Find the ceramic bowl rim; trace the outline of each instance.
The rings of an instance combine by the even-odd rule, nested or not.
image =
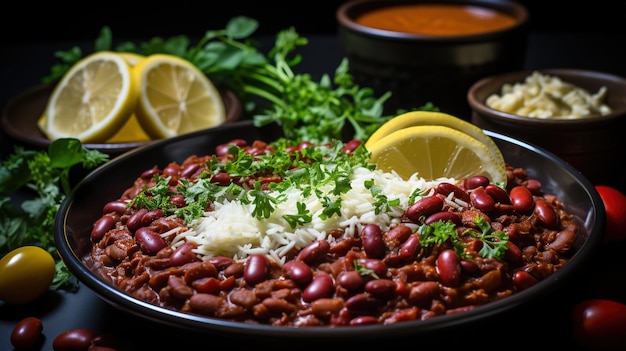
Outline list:
[[[529,13],[525,6],[516,1],[478,0],[353,0],[344,3],[336,10],[336,18],[340,26],[357,33],[374,38],[404,41],[427,42],[433,42],[479,41],[504,36],[508,33],[519,30],[527,26],[529,19]],[[352,12],[356,12],[363,7],[367,8],[370,7],[375,8],[391,4],[411,4],[409,3],[440,4],[465,4],[485,7],[502,10],[507,9],[516,19],[515,25],[498,30],[485,33],[451,36],[437,36],[397,32],[373,28],[359,24],[354,21]]]

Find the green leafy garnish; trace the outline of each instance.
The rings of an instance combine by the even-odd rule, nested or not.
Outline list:
[[[353,263],[355,270],[356,271],[362,276],[370,276],[376,279],[379,279],[379,277],[374,271],[363,266],[358,263],[358,260],[354,260]]]
[[[114,47],[110,27],[103,27],[94,44],[94,51],[134,52],[143,55],[158,53],[170,54],[189,60],[213,81],[236,92],[257,126],[263,126],[274,123],[280,126],[286,138],[296,141],[306,141],[314,143],[324,143],[336,139],[351,139],[365,140],[382,124],[394,115],[384,115],[384,103],[392,96],[389,91],[378,97],[371,88],[358,86],[349,72],[349,62],[344,57],[332,76],[325,74],[316,82],[308,73],[297,73],[293,70],[303,60],[297,49],[308,44],[308,39],[299,35],[293,27],[280,31],[276,36],[273,48],[266,54],[260,51],[257,42],[251,38],[260,24],[250,17],[239,16],[231,19],[224,29],[209,30],[192,46],[188,37],[180,35],[165,39],[155,37],[138,45],[132,42],[124,42]],[[82,56],[80,48],[75,47],[67,51],[59,51],[54,54],[61,61],[52,68],[50,75],[44,77],[44,81],[51,83],[61,78]],[[436,107],[429,103],[416,109],[439,111]]]
[[[427,225],[423,225],[417,229],[420,236],[420,244],[422,247],[429,248],[447,243],[451,244],[459,256],[465,256],[464,249],[466,245],[459,235],[456,230],[456,225],[450,221],[440,221]],[[481,257],[501,259],[508,248],[508,234],[501,231],[494,232],[490,224],[482,217],[476,216],[474,222],[481,230],[480,232],[474,229],[468,229],[462,234],[469,235],[474,239],[480,240],[483,245],[478,253]]]
[[[71,171],[80,165],[87,171],[107,161],[109,156],[96,150],[85,149],[78,139],[65,138],[53,141],[47,151],[26,150],[22,147],[16,146],[14,152],[0,164],[0,225],[3,229],[0,233],[0,257],[23,245],[36,245],[46,249],[56,260],[56,272],[52,287],[74,289],[76,283],[58,255],[54,243],[54,228],[55,218],[60,205],[74,190]],[[25,194],[26,199],[15,199],[10,196],[19,191]]]

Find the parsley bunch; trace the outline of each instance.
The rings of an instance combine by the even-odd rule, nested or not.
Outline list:
[[[22,147],[16,146],[14,152],[0,164],[0,225],[3,229],[0,233],[0,257],[17,248],[26,245],[37,245],[45,249],[56,259],[56,272],[53,284],[54,288],[71,288],[75,283],[71,280],[72,276],[58,256],[54,243],[53,229],[57,212],[60,205],[73,190],[70,171],[81,165],[86,171],[107,161],[109,156],[96,150],[90,150],[83,147],[78,139],[67,138],[54,141],[47,151],[26,150]],[[10,196],[20,190],[29,194],[27,199],[15,199]],[[18,201],[20,206],[16,208]]]

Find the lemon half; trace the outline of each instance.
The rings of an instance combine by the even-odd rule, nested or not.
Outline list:
[[[188,61],[172,55],[162,54],[153,54],[138,62],[132,70],[136,81],[141,82],[138,86],[138,101],[136,111],[137,120],[147,134],[153,139],[167,138],[220,125],[225,121],[226,117],[224,104],[220,94],[208,77]]]
[[[44,111],[45,118],[40,126],[42,130],[50,140],[66,137],[74,137],[85,143],[94,143],[103,142],[112,136],[122,127],[134,110],[136,101],[136,90],[130,66],[123,58],[113,52],[102,51],[85,57],[76,63],[55,86]]]
[[[378,128],[367,140],[365,146],[367,147],[372,145],[379,140],[393,132],[407,127],[425,125],[441,125],[455,129],[467,134],[475,138],[487,146],[495,158],[502,158],[501,151],[492,139],[484,133],[482,129],[469,122],[452,115],[440,112],[428,111],[412,111],[397,116],[391,119]]]
[[[504,159],[500,157],[496,157],[489,148],[483,142],[468,134],[446,126],[436,125],[423,125],[406,127],[392,132],[366,147],[371,153],[371,161],[384,171],[395,171],[402,177],[407,179],[416,173],[420,177],[430,180],[435,180],[441,178],[452,178],[458,180],[476,175],[483,175],[489,178],[492,182],[506,184],[506,171]]]

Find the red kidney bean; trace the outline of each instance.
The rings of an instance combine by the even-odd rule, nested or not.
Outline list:
[[[507,250],[505,251],[504,258],[507,261],[513,263],[518,263],[522,261],[522,253],[519,247],[515,244],[509,240],[508,242],[507,240]]]
[[[393,227],[387,232],[383,236],[385,243],[390,247],[396,247],[404,243],[413,232],[411,228],[403,223],[399,223],[399,224]]]
[[[247,259],[244,268],[243,276],[247,284],[253,286],[261,282],[265,281],[268,271],[268,263],[267,259],[264,255],[260,254],[251,254]]]
[[[232,276],[239,277],[243,276],[244,272],[244,264],[240,262],[235,262],[225,268],[224,268],[223,272],[224,276],[228,277]]]
[[[231,180],[231,175],[225,172],[218,172],[212,176],[210,181],[217,184],[222,186],[226,186],[230,184]]]
[[[511,201],[508,194],[505,189],[493,184],[490,184],[484,187],[486,191],[496,202],[504,204],[511,204]]]
[[[392,293],[396,290],[396,284],[393,280],[387,279],[376,279],[368,281],[365,285],[365,291],[373,295],[386,295]]]
[[[191,282],[191,286],[199,293],[207,293],[216,295],[220,292],[222,288],[221,283],[217,278],[213,277],[206,277],[200,278],[195,280]]]
[[[314,315],[319,317],[326,318],[334,315],[338,315],[341,310],[344,306],[344,302],[340,299],[326,298],[322,298],[311,302],[311,309]]]
[[[305,285],[310,283],[313,278],[313,272],[307,264],[302,261],[289,261],[283,265],[283,268],[290,278],[299,285]]]
[[[542,195],[542,186],[540,181],[536,179],[528,179],[523,184],[533,195],[540,196]]]
[[[298,255],[298,259],[302,260],[308,264],[312,264],[323,257],[327,254],[330,248],[330,244],[325,240],[319,240],[311,243],[302,249]]]
[[[338,275],[337,280],[337,284],[342,287],[348,290],[353,291],[361,289],[366,284],[367,278],[363,276],[357,271],[344,271]]]
[[[426,282],[421,282],[416,285],[411,287],[409,295],[409,300],[416,304],[420,305],[424,305],[429,304],[432,299],[436,297],[439,293],[439,284],[433,281],[424,281]]]
[[[189,298],[189,303],[191,310],[204,315],[210,316],[214,316],[219,310],[224,301],[219,297],[211,294],[203,293],[197,293]]]
[[[513,275],[513,281],[516,287],[517,287],[521,290],[524,290],[538,283],[538,280],[529,273],[525,271],[516,271]]]
[[[228,150],[230,145],[234,145],[241,148],[247,146],[247,142],[243,139],[234,139],[226,143],[221,144],[216,147],[216,155],[221,156],[228,154]]]
[[[486,187],[490,182],[489,178],[483,175],[476,175],[470,177],[466,179],[464,183],[466,188],[470,190],[479,187]]]
[[[487,193],[484,187],[478,187],[473,190],[470,194],[471,203],[478,209],[484,212],[489,212],[495,210],[495,202],[493,198]]]
[[[342,151],[347,153],[351,153],[357,149],[361,144],[361,141],[357,139],[353,139],[344,144]]]
[[[454,193],[454,196],[459,199],[465,202],[469,202],[470,198],[467,192],[455,185],[447,182],[443,182],[439,184],[438,183],[437,190],[436,188],[437,193],[447,196],[451,193]]]
[[[187,204],[185,198],[182,194],[176,194],[172,196],[171,196],[169,200],[169,202],[178,208],[181,208],[187,206]]]
[[[217,268],[220,270],[224,270],[227,267],[236,262],[233,258],[224,256],[215,256],[207,259],[207,263],[208,262],[212,264]]]
[[[386,247],[383,238],[382,231],[379,225],[375,224],[368,224],[363,227],[361,231],[360,236],[362,243],[363,248],[368,257],[373,258],[381,258],[385,256]]]
[[[201,168],[201,164],[197,163],[193,163],[191,164],[185,165],[183,169],[181,170],[180,175],[183,178],[188,178],[192,176]]]
[[[170,265],[175,267],[180,266],[187,263],[195,262],[200,260],[196,254],[192,251],[197,247],[197,244],[190,242],[186,242],[181,245],[175,249],[169,258]]]
[[[445,222],[451,221],[452,222],[457,226],[461,226],[462,222],[461,217],[457,214],[450,212],[446,211],[443,211],[432,214],[425,219],[424,224],[428,224],[429,225],[436,222],[440,221]]]
[[[145,171],[141,174],[140,178],[147,180],[149,180],[153,178],[155,174],[160,174],[162,173],[160,169],[156,166],[152,167],[152,168]]]
[[[117,220],[116,218],[109,214],[101,216],[94,224],[90,236],[92,242],[95,243],[99,242],[109,230],[113,229]]]
[[[328,274],[324,273],[320,273],[314,277],[310,284],[306,287],[302,294],[302,297],[305,302],[310,302],[321,298],[325,298],[331,296],[334,290],[334,285],[333,278]]]
[[[436,196],[429,196],[418,200],[410,206],[407,209],[405,214],[408,219],[415,223],[417,223],[432,214],[436,212],[440,212],[443,208],[444,203],[442,199]]]
[[[288,302],[283,299],[271,297],[263,299],[262,303],[267,309],[269,311],[274,314],[289,314],[295,311],[297,308],[296,306]]]
[[[534,212],[542,223],[549,229],[556,229],[558,224],[558,217],[553,207],[546,201],[542,198],[536,198],[535,203]]]
[[[157,233],[145,227],[142,227],[137,230],[135,234],[135,239],[139,246],[141,251],[149,255],[154,255],[166,246],[166,244],[162,237]]]
[[[142,226],[146,226],[150,225],[153,221],[164,216],[164,214],[163,210],[159,208],[159,209],[150,210],[145,213],[141,218],[141,224]]]
[[[140,208],[134,213],[129,217],[126,223],[127,228],[133,233],[138,229],[143,226],[142,217],[149,211],[145,208]]]
[[[402,245],[399,251],[399,257],[403,259],[408,259],[413,258],[418,251],[420,247],[419,234],[412,234]]]
[[[87,350],[90,346],[92,344],[92,340],[97,337],[97,333],[91,330],[83,328],[76,328],[67,330],[56,336],[54,340],[52,345],[54,351],[64,351]]]
[[[367,293],[360,293],[354,295],[346,300],[345,307],[352,312],[355,312],[361,314],[372,312],[377,309],[378,301]]]
[[[476,273],[479,269],[479,267],[477,263],[473,261],[462,259],[459,261],[462,271],[472,274],[470,273]]]
[[[211,277],[218,277],[219,273],[216,267],[212,264],[208,262],[204,261],[198,261],[193,263],[185,265],[183,268],[184,273],[183,277],[186,284],[190,284],[192,282],[202,278]]]
[[[451,249],[446,249],[439,254],[437,258],[436,265],[439,275],[441,282],[445,285],[449,287],[456,287],[460,283],[461,273],[461,268],[459,262],[459,258],[455,251]]]
[[[387,273],[387,266],[383,261],[378,259],[364,258],[359,258],[357,261],[358,264],[363,267],[372,271],[376,274],[378,278],[386,277]]]
[[[127,205],[128,203],[124,201],[119,200],[117,201],[111,201],[107,203],[103,206],[103,210],[102,213],[103,215],[109,213],[114,212],[120,215],[122,215],[126,213],[127,209]]]
[[[532,210],[534,206],[534,202],[532,193],[524,186],[519,185],[512,188],[509,193],[510,198],[513,205],[516,210],[523,213],[526,213]]]
[[[378,323],[378,319],[376,317],[370,316],[358,316],[350,320],[349,324],[352,326],[367,325],[374,324]]]
[[[193,289],[187,285],[183,278],[178,276],[173,275],[169,275],[167,281],[168,289],[172,296],[180,300],[184,300],[192,296],[194,293]]]
[[[181,166],[175,163],[171,163],[163,169],[162,174],[163,177],[169,177],[178,178],[180,175],[181,170]]]
[[[17,323],[11,333],[10,338],[11,344],[17,349],[28,349],[34,347],[40,339],[43,328],[43,324],[39,318],[33,317],[26,317]]]

